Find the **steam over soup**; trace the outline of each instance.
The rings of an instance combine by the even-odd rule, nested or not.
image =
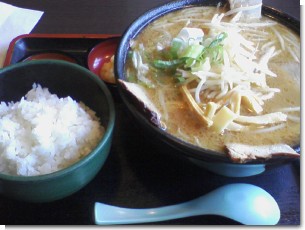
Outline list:
[[[127,61],[126,70],[128,82],[143,90],[160,115],[160,124],[167,132],[192,144],[224,153],[226,144],[235,143],[253,146],[276,145],[286,144],[290,146],[298,145],[300,138],[300,40],[299,36],[282,25],[264,16],[256,19],[245,19],[240,12],[230,14],[225,8],[217,7],[192,7],[167,14],[152,23],[141,32],[130,44],[130,54]]]

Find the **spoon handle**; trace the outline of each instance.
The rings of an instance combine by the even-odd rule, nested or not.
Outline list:
[[[163,221],[168,220],[194,216],[210,214],[223,216],[231,219],[243,224],[250,225],[274,225],[280,220],[280,211],[276,202],[272,196],[264,190],[256,186],[248,184],[238,183],[223,186],[195,199],[183,203],[155,208],[143,209],[134,209],[112,206],[97,202],[95,204],[95,223],[101,225],[128,224],[132,224]]]
[[[127,224],[154,222],[176,219],[185,217],[198,215],[202,214],[202,209],[200,213],[194,206],[197,201],[193,200],[184,203],[156,208],[142,209],[135,209],[118,207],[112,206],[97,202],[95,204],[95,223],[101,225]]]

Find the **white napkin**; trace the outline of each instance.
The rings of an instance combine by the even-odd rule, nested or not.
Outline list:
[[[0,68],[3,67],[3,63],[5,59],[6,53],[10,43],[14,38],[20,35],[30,33],[31,31],[40,19],[43,14],[43,12],[35,10],[21,8],[17,7],[1,2],[0,3]]]

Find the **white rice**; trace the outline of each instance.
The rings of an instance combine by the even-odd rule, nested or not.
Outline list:
[[[12,175],[33,176],[51,173],[67,167],[81,159],[93,150],[104,134],[104,130],[94,112],[82,103],[75,102],[71,97],[59,98],[55,94],[51,94],[47,88],[43,88],[35,83],[32,88],[19,102],[13,103],[0,102],[0,172]]]

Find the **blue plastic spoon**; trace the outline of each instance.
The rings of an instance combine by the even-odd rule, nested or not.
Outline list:
[[[97,202],[95,204],[95,223],[99,225],[132,224],[162,221],[200,215],[218,215],[226,217],[246,225],[273,225],[277,224],[280,218],[280,211],[278,205],[272,196],[263,189],[250,184],[237,183],[239,184],[231,184],[223,186],[207,194],[193,200],[179,204],[155,208],[143,209],[132,209],[112,206]]]

